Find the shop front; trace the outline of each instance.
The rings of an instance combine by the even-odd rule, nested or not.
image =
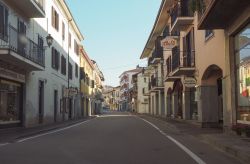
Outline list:
[[[0,128],[5,128],[17,126],[21,126],[22,125],[23,115],[23,86],[22,82],[24,82],[24,75],[21,75],[14,72],[6,69],[0,68]]]
[[[236,100],[237,104],[237,111],[236,115],[237,119],[237,123],[244,124],[248,124],[250,127],[250,23],[249,23],[234,37],[235,49],[235,58],[236,78],[236,88],[237,98]]]

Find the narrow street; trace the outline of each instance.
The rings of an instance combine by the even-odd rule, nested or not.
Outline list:
[[[176,164],[183,163],[187,164],[198,163],[210,163],[214,164],[219,163],[236,164],[240,162],[230,157],[208,145],[197,140],[190,136],[181,134],[170,130],[166,132],[161,131],[158,127],[157,122],[153,124],[137,116],[132,115],[128,113],[123,113],[118,112],[114,113],[109,113],[87,121],[76,124],[72,126],[29,137],[20,139],[15,142],[0,146],[0,164],[21,164],[19,163],[32,164],[56,163],[65,164],[123,164],[158,164],[163,163]]]

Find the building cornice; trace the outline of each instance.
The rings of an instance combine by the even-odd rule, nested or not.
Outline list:
[[[142,59],[148,57],[154,48],[154,43],[156,39],[162,32],[168,23],[169,14],[168,12],[171,6],[174,2],[176,0],[162,0],[162,2],[159,10],[153,27],[146,44],[140,57],[140,59]]]

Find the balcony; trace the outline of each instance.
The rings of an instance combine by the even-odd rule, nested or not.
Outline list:
[[[152,59],[151,63],[154,64],[158,64],[163,58],[163,49],[162,48],[158,50],[155,50],[152,54]]]
[[[16,29],[11,26],[9,26],[9,30],[8,28],[9,33],[8,37],[0,37],[0,50],[1,60],[5,61],[17,66],[18,67],[24,69],[28,71],[34,71],[43,70],[45,66],[45,60],[44,49],[25,36],[18,33]],[[25,39],[25,44],[21,41]]]
[[[5,3],[11,6],[16,9],[22,13],[28,18],[45,18],[44,4],[44,0],[4,0]]]
[[[164,89],[164,83],[163,78],[159,77],[155,77],[151,79],[151,82],[152,90],[160,90]]]
[[[177,49],[173,49],[172,54],[172,70],[171,75],[174,76],[178,76],[182,75],[191,76],[195,71],[195,52],[193,51],[187,51],[181,52]]]
[[[194,12],[190,11],[189,2],[189,0],[181,0],[179,3],[174,6],[170,15],[171,15],[171,32],[172,32],[180,30],[184,30],[190,25],[192,25],[194,20],[193,13]]]

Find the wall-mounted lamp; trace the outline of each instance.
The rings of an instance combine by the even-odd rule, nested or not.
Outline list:
[[[49,48],[51,45],[52,45],[54,40],[52,36],[50,35],[52,34],[48,34],[47,38],[46,36],[46,41]]]

